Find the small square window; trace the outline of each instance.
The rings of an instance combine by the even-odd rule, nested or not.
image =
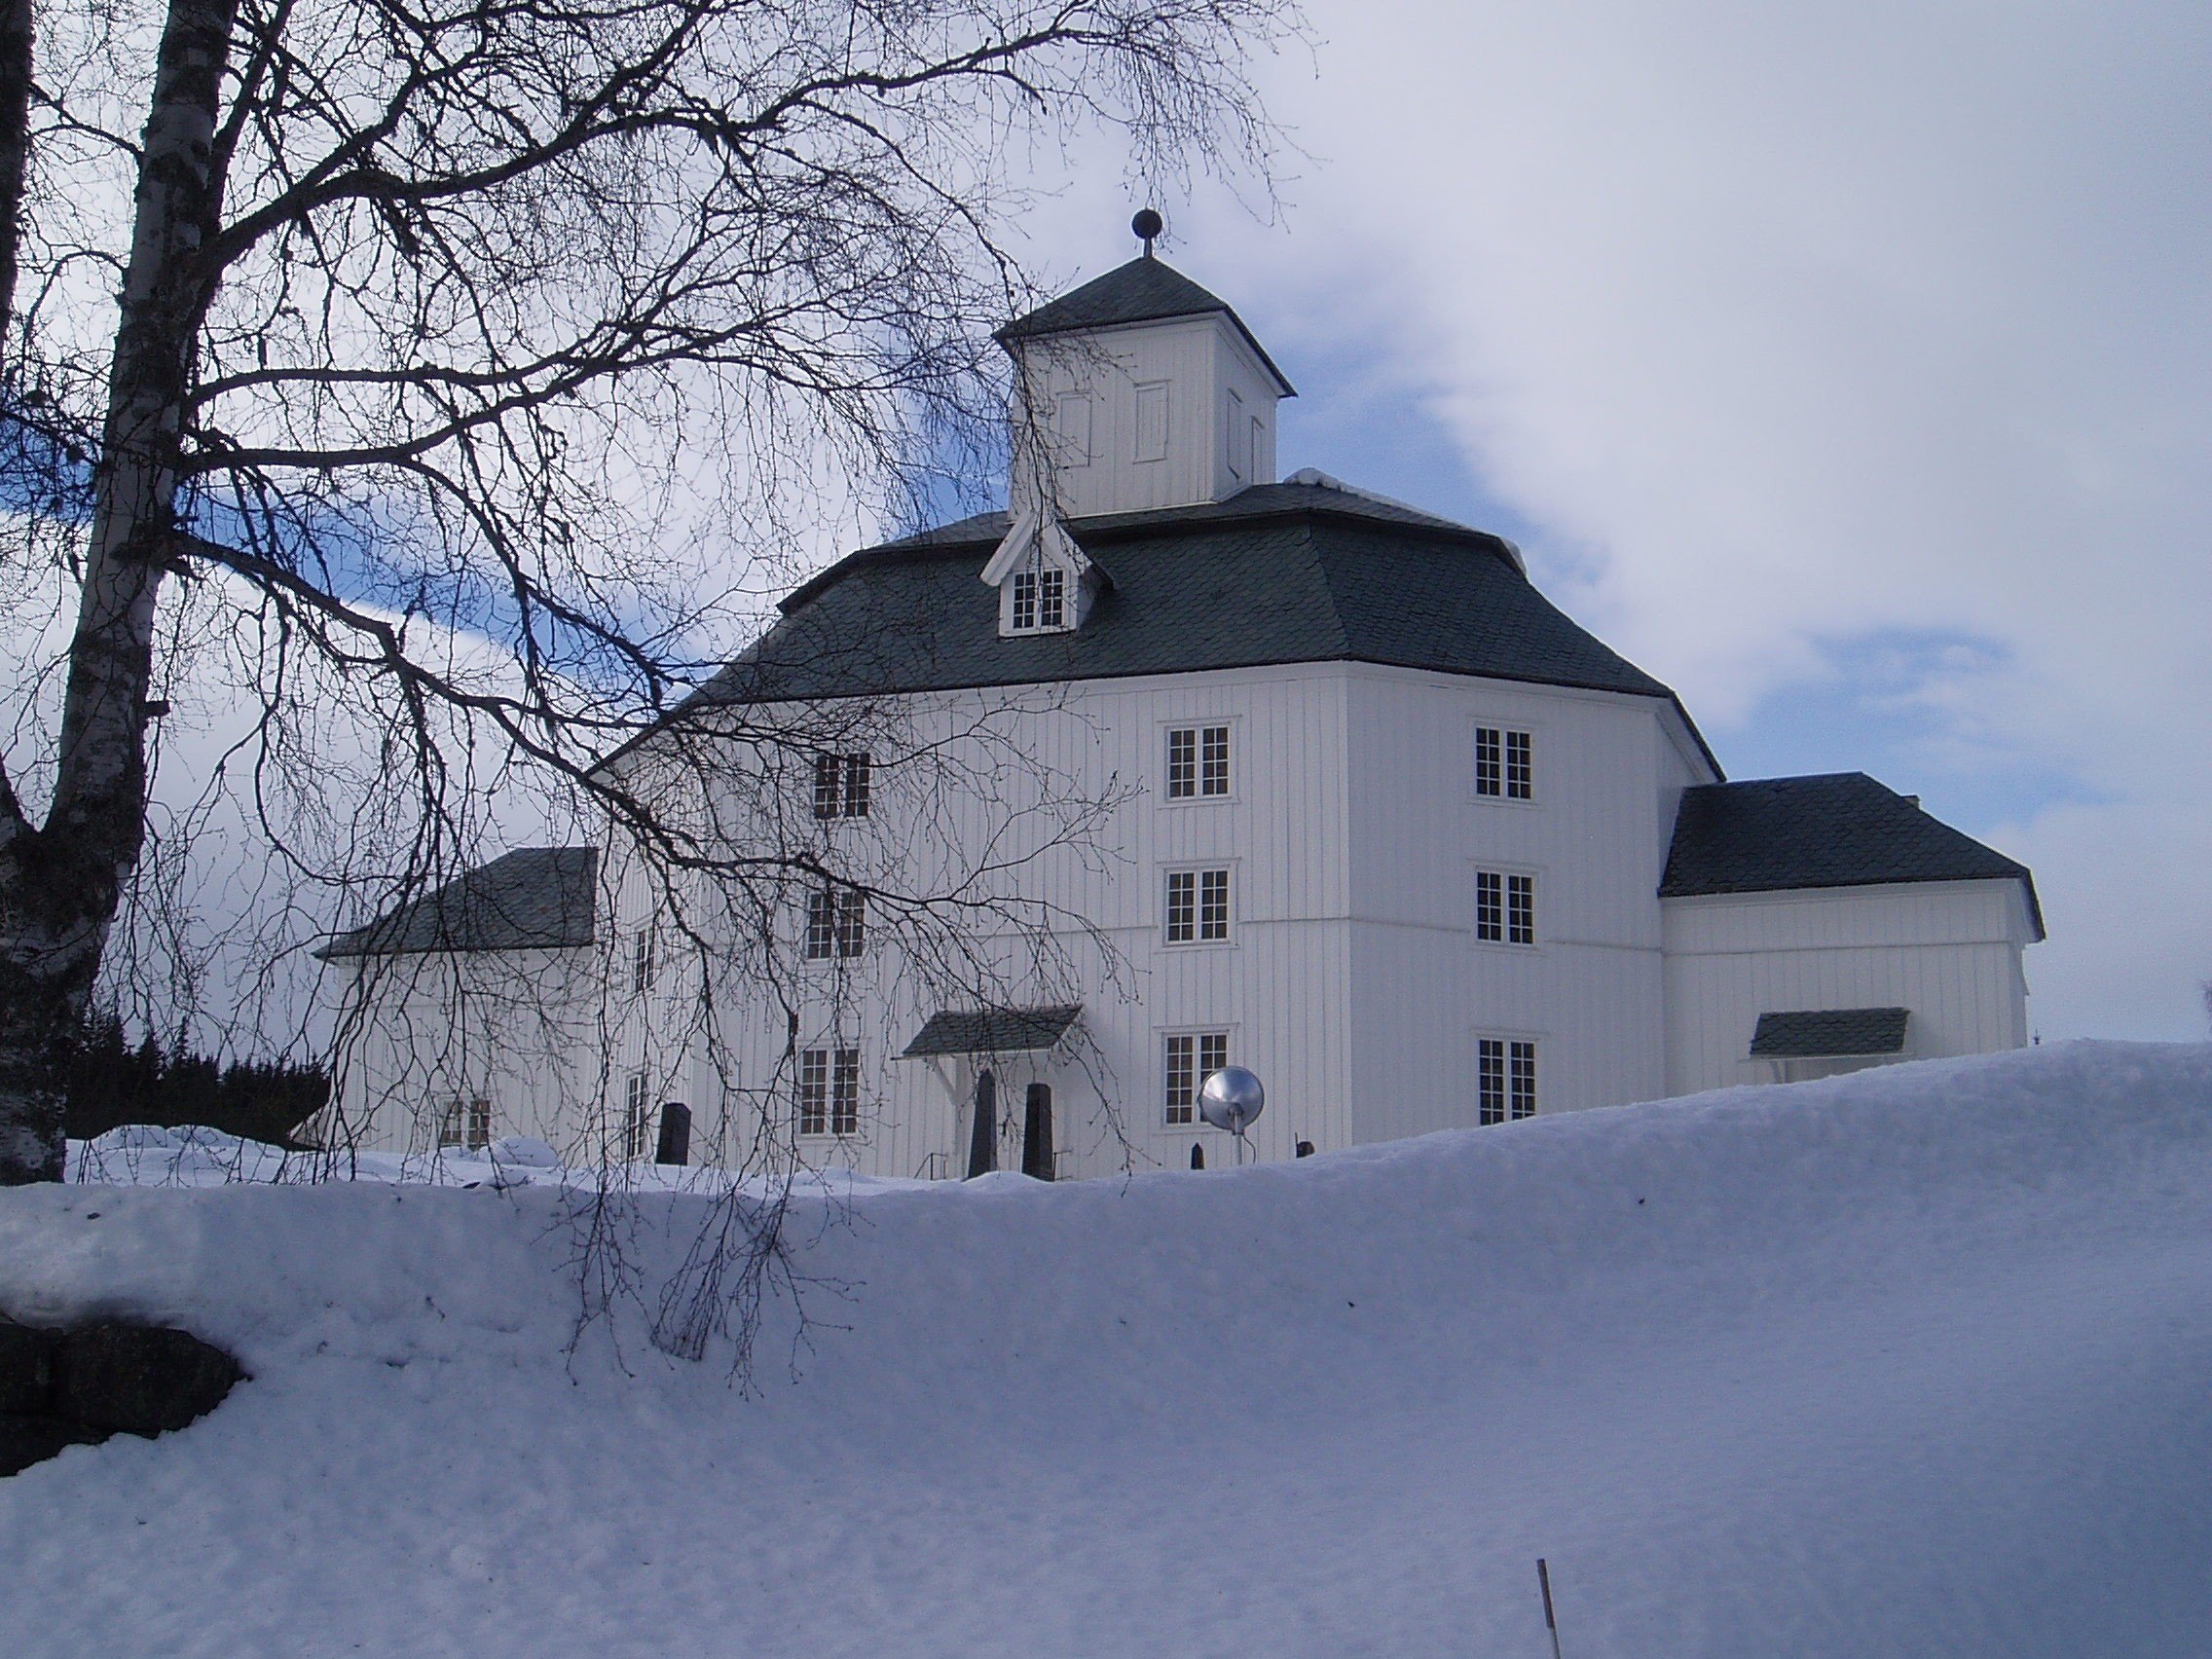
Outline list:
[[[866,928],[866,894],[851,889],[840,891],[824,890],[809,894],[804,953],[808,959],[854,958],[864,954]]]
[[[1169,871],[1166,877],[1165,930],[1166,943],[1174,944],[1226,941],[1230,937],[1230,869],[1224,868]]]
[[[482,1095],[449,1100],[440,1114],[437,1144],[441,1148],[482,1149],[491,1142],[491,1101]]]
[[[1224,797],[1231,793],[1230,726],[1224,724],[1199,727],[1174,727],[1167,732],[1166,796],[1170,799]]]

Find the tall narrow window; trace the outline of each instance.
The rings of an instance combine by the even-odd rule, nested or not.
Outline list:
[[[1511,1119],[1518,1120],[1532,1117],[1536,1110],[1536,1044],[1531,1041],[1514,1041],[1509,1043],[1509,1111]]]
[[[1227,392],[1226,442],[1228,470],[1233,478],[1242,481],[1250,476],[1249,434],[1242,398],[1235,389]]]
[[[1486,1037],[1478,1039],[1478,1124],[1488,1125],[1533,1117],[1536,1112],[1536,1045],[1535,1041]]]
[[[1058,567],[1047,566],[1036,571],[1038,627],[1045,630],[1057,629],[1065,626],[1066,572]]]
[[[1171,799],[1194,798],[1198,793],[1198,733],[1196,727],[1170,728],[1167,735],[1166,795]]]
[[[632,965],[634,991],[644,992],[653,984],[656,973],[654,928],[649,924],[638,931],[634,940]]]
[[[625,1161],[636,1161],[645,1158],[650,1142],[650,1110],[648,1101],[646,1077],[642,1072],[629,1076],[626,1084],[622,1145],[622,1155]]]
[[[839,811],[841,763],[838,756],[824,754],[816,756],[814,783],[814,815],[821,820],[834,819]]]
[[[866,912],[866,895],[855,889],[838,894],[836,911],[834,945],[836,955],[841,958],[854,958],[863,954],[865,943]]]
[[[828,1132],[830,1105],[830,1051],[824,1049],[806,1049],[799,1052],[796,1080],[796,1127],[799,1135],[820,1135]]]
[[[840,812],[846,817],[860,817],[868,815],[871,793],[871,759],[866,752],[843,756],[843,795]]]
[[[1198,940],[1226,940],[1229,936],[1229,872],[1226,868],[1199,870],[1198,931]]]
[[[1476,939],[1484,942],[1532,945],[1535,941],[1534,902],[1534,876],[1488,870],[1476,871]]]
[[[1201,728],[1200,741],[1199,793],[1205,796],[1224,796],[1230,793],[1230,730],[1226,724]]]
[[[828,959],[835,953],[838,926],[837,896],[828,890],[809,894],[805,940],[805,954],[808,959]]]
[[[1523,874],[1509,874],[1506,879],[1506,942],[1518,945],[1532,945],[1535,940],[1533,890],[1533,877]]]
[[[1506,798],[1526,800],[1532,798],[1532,768],[1531,734],[1525,731],[1508,730],[1505,734],[1504,779]]]
[[[1091,404],[1088,395],[1079,391],[1059,393],[1055,405],[1055,423],[1060,464],[1071,468],[1087,466],[1091,461]]]
[[[1521,800],[1532,799],[1532,741],[1530,732],[1485,725],[1476,728],[1475,762],[1476,793],[1480,796]]]
[[[1012,578],[1012,629],[1017,632],[1035,631],[1038,626],[1038,571],[1031,570],[1015,572]]]
[[[1166,941],[1170,944],[1195,942],[1197,936],[1197,893],[1198,871],[1170,871],[1166,878]]]
[[[860,1051],[856,1048],[839,1048],[833,1052],[830,1105],[830,1132],[834,1136],[848,1137],[857,1134],[859,1124],[860,1073]]]
[[[1197,1123],[1197,1098],[1206,1077],[1228,1065],[1228,1036],[1227,1032],[1174,1033],[1165,1038],[1164,1097],[1164,1122],[1170,1125],[1188,1125]]]
[[[1160,382],[1135,387],[1134,460],[1141,462],[1164,460],[1169,438],[1169,383]]]

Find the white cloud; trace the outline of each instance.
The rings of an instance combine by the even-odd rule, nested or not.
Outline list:
[[[1968,810],[1968,826],[2036,863],[2054,936],[2030,958],[2046,1033],[2202,1034],[2194,984],[2212,972],[2212,265],[2199,196],[2212,151],[2212,15],[2200,7],[1651,5],[1567,0],[1544,7],[1317,5],[1319,78],[1284,76],[1275,103],[1311,152],[1285,233],[1233,219],[1208,203],[1184,213],[1190,268],[1272,325],[1288,365],[1348,333],[1382,354],[1418,402],[1404,417],[1448,422],[1488,493],[1533,528],[1538,574],[1577,614],[1680,689],[1719,742],[1786,720],[1791,688],[1854,675],[1859,651],[1901,631],[1980,645],[1989,660],[1968,673],[1936,652],[1910,705],[1928,772],[1898,787],[1968,799],[1976,771],[2016,764],[2064,781],[2043,809],[2009,825]],[[1888,684],[1864,708],[1870,739],[1899,705]]]

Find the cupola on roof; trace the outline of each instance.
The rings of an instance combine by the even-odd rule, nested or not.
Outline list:
[[[1001,343],[1211,314],[1226,316],[1274,378],[1283,396],[1296,396],[1295,389],[1233,308],[1216,295],[1148,252],[1003,325],[994,335]]]

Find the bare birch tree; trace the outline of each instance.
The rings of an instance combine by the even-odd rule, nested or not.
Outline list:
[[[470,758],[485,744],[612,816],[667,864],[774,895],[822,869],[738,866],[597,760],[662,717],[726,638],[730,609],[791,567],[796,498],[910,500],[992,444],[999,390],[986,329],[1031,297],[1005,235],[1029,157],[1092,123],[1122,132],[1144,169],[1263,163],[1270,137],[1247,78],[1248,55],[1293,25],[1282,0],[187,0],[53,8],[34,18],[29,0],[6,0],[0,18],[0,410],[9,587],[73,615],[52,678],[26,673],[23,693],[55,692],[51,722],[17,711],[10,775],[0,777],[0,1183],[59,1177],[63,1061],[111,959],[118,916],[148,880],[148,786],[167,692],[196,652],[228,651],[258,709],[250,793],[283,862],[341,895],[367,841],[412,849],[406,880],[445,874],[488,774]],[[385,734],[350,802],[318,792],[317,698],[344,696]],[[498,642],[507,671],[471,680],[437,645],[457,631]]]

